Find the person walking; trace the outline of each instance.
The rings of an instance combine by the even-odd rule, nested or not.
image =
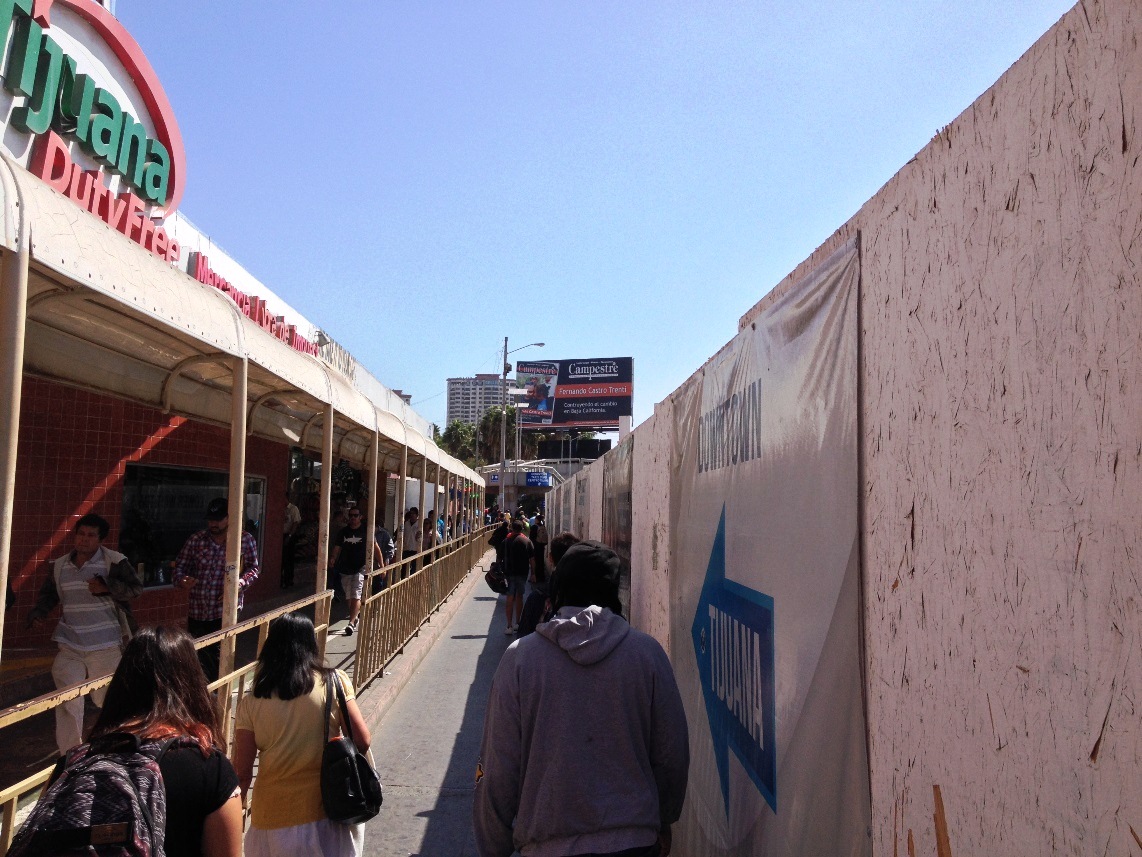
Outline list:
[[[438,531],[431,517],[426,517],[423,523],[420,539],[420,545],[421,551],[430,551],[440,545],[441,541]],[[421,559],[421,566],[424,567],[430,564],[434,558],[434,554],[430,553]]]
[[[507,539],[511,532],[510,523],[510,517],[504,513],[488,540],[488,544],[493,547],[496,553],[496,561],[503,566],[505,562],[505,550]]]
[[[296,550],[302,518],[299,508],[293,502],[290,494],[287,490],[285,494],[286,502],[283,530],[283,539],[280,586],[285,589],[293,586],[296,558]]]
[[[414,506],[405,511],[401,533],[401,557],[402,561],[410,558],[419,553],[420,536],[419,515],[419,508]],[[414,571],[416,567],[412,562],[403,567],[402,576],[406,577]]]
[[[394,561],[396,549],[396,544],[393,536],[384,525],[384,506],[378,505],[376,512],[374,532],[374,540],[379,556],[379,565],[381,572],[373,578],[372,591],[373,593],[383,590],[389,583],[389,573],[388,568]]]
[[[356,633],[366,571],[367,539],[367,526],[358,507],[352,507],[347,514],[347,525],[337,532],[330,562],[339,576],[339,580],[349,611],[349,621],[344,630],[345,637]],[[374,539],[374,557],[383,564],[380,548]]]
[[[543,512],[538,512],[534,518],[529,537],[534,547],[532,583],[536,585],[542,584],[546,577],[546,553],[549,540],[548,532],[545,524]]]
[[[214,703],[196,655],[191,637],[179,628],[147,627],[140,629],[127,646],[107,690],[105,705],[91,732],[92,752],[128,732],[144,743],[175,739],[158,761],[165,789],[166,815],[164,850],[168,857],[239,857],[242,853],[242,809],[238,779],[233,767],[222,751],[224,739]],[[62,770],[66,757],[52,777]]]
[[[259,759],[258,775],[253,784],[251,825],[245,837],[245,857],[311,857],[355,857],[363,852],[364,825],[346,825],[331,821],[325,814],[321,794],[321,764],[324,740],[326,701],[325,670],[319,654],[312,621],[300,614],[286,614],[272,621],[256,667],[253,691],[238,704],[233,760],[244,796],[251,786],[255,758]],[[370,732],[356,703],[353,686],[345,673],[335,669],[332,676],[344,689],[352,732],[358,752],[367,753],[371,740]],[[332,705],[336,729],[342,728],[339,706]]]
[[[119,662],[125,638],[129,638],[135,627],[130,602],[142,592],[143,585],[134,568],[124,555],[108,549],[102,545],[110,530],[108,522],[98,514],[88,513],[78,519],[73,532],[73,550],[53,561],[51,571],[40,590],[36,604],[29,613],[28,626],[33,629],[43,628],[47,616],[59,604],[62,614],[51,639],[59,645],[51,670],[56,688],[60,689],[112,673]],[[55,708],[55,735],[60,754],[81,742],[84,713],[84,697],[78,697]],[[99,689],[90,694],[93,704],[102,706],[107,690]]]
[[[527,536],[523,534],[523,522],[518,519],[512,522],[510,534],[505,544],[506,573],[508,586],[505,605],[506,620],[505,635],[517,633],[523,609],[525,589],[528,577],[531,571],[531,560],[535,550]]]
[[[569,532],[565,531],[556,536],[551,542],[549,561],[544,578],[536,583],[524,603],[523,610],[516,633],[521,638],[533,633],[540,622],[548,621],[554,613],[551,606],[551,573],[571,545],[578,543],[579,539]]]
[[[206,512],[206,528],[195,533],[187,539],[176,559],[173,581],[176,587],[189,591],[187,631],[193,636],[200,637],[221,630],[226,570],[226,546],[229,523],[227,499],[220,497],[209,502]],[[244,607],[244,593],[259,576],[257,545],[252,533],[243,531],[241,538],[241,564],[238,585],[238,613]],[[219,676],[220,643],[198,650],[198,656],[208,680],[213,682]]]
[[[620,559],[609,547],[597,542],[580,542],[568,548],[551,579],[557,615],[508,647],[496,670],[487,707],[476,777],[473,812],[477,851],[480,857],[508,857],[517,849],[524,854],[656,857],[670,853],[671,826],[680,816],[688,781],[689,755],[686,717],[670,662],[657,640],[630,627],[618,614]]]

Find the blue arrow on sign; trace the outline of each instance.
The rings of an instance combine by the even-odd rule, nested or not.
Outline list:
[[[692,628],[692,637],[727,817],[729,800],[729,753],[731,749],[770,807],[776,812],[774,609],[773,598],[725,578],[725,540],[726,512],[723,506]]]

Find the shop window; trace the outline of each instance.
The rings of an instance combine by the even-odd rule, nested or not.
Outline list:
[[[127,464],[125,473],[122,515],[118,548],[137,567],[142,566],[145,586],[159,586],[171,583],[171,569],[180,549],[188,537],[205,526],[205,511],[211,499],[228,496],[228,472],[193,468]],[[245,529],[253,534],[258,544],[259,559],[262,555],[263,519],[266,506],[266,481],[264,477],[246,476]]]

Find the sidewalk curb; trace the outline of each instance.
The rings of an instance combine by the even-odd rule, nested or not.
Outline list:
[[[375,728],[402,690],[407,685],[434,644],[450,625],[460,607],[478,584],[483,582],[483,571],[487,564],[489,549],[452,593],[406,645],[402,651],[385,668],[382,674],[373,680],[357,697],[357,703],[370,729]]]

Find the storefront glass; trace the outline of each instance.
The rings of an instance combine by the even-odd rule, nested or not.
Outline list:
[[[169,585],[172,563],[188,537],[205,526],[205,511],[211,499],[227,496],[229,475],[224,471],[179,467],[128,464],[125,471],[122,519],[118,549],[137,567],[142,564],[145,586]],[[245,529],[254,535],[262,556],[263,519],[266,503],[266,479],[255,476],[246,476]]]

